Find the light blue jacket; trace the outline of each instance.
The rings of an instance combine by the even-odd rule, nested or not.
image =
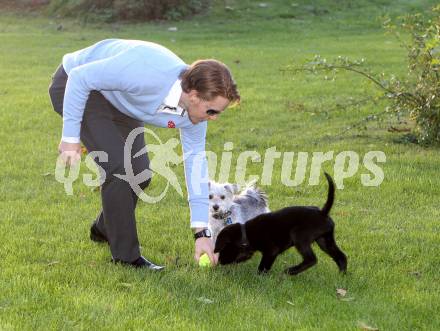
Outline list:
[[[97,90],[122,113],[146,123],[161,127],[172,127],[179,128],[184,157],[186,183],[191,214],[191,227],[206,227],[208,220],[208,202],[207,164],[205,154],[205,142],[207,126],[206,121],[193,125],[187,116],[157,111],[182,71],[189,67],[181,59],[165,47],[149,42],[133,40],[109,39],[97,43],[87,48],[63,56],[63,66],[68,76],[63,105],[63,137],[79,140],[82,119],[85,107],[89,94],[92,90]]]

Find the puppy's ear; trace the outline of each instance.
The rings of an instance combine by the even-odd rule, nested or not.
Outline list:
[[[208,189],[211,189],[211,182],[213,181],[208,181]]]
[[[233,189],[233,193],[235,194],[238,194],[240,190],[240,186],[238,184],[234,184],[232,185]]]
[[[220,235],[217,238],[215,245],[214,253],[218,253],[222,251],[230,242],[230,240],[228,236],[222,235],[224,236]]]
[[[254,188],[256,188],[256,184],[258,180],[259,179],[253,179],[253,180],[246,184],[246,188],[256,189]]]
[[[224,188],[232,194],[236,194],[240,192],[239,191],[240,188],[238,184],[227,184],[223,186],[225,187]]]

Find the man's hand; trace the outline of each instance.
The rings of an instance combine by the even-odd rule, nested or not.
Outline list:
[[[80,143],[69,143],[61,141],[59,145],[58,150],[61,155],[61,158],[64,163],[64,164],[71,165],[75,164],[77,162],[81,159],[81,147]]]
[[[199,262],[200,257],[203,253],[207,254],[210,260],[212,266],[213,266],[217,265],[218,261],[218,254],[214,254],[214,244],[211,238],[203,237],[199,238],[195,241],[195,253],[194,257],[197,263]],[[193,232],[197,232],[201,230],[202,229],[198,229]]]

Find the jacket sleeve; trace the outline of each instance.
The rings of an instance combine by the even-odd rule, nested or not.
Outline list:
[[[209,204],[208,195],[209,195],[208,188],[208,168],[205,150],[205,144],[207,128],[207,120],[206,121],[181,129],[180,132],[184,158],[185,178],[188,194],[188,198],[190,210],[190,220],[192,228],[201,227],[208,227],[208,221]]]
[[[74,68],[69,72],[65,93],[63,108],[63,136],[68,137],[80,137],[80,128],[87,100],[91,90],[102,91],[106,90],[136,93],[142,88],[139,82],[139,76],[149,76],[147,81],[154,82],[156,71],[152,69],[147,73],[144,68],[139,68],[139,56],[134,52],[127,50],[105,59],[91,62]],[[151,93],[155,93],[158,87],[151,83],[152,86],[147,88]]]

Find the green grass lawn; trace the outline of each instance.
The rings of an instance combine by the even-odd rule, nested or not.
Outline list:
[[[395,15],[429,8],[435,1],[344,1],[342,5],[322,0],[312,7],[304,1],[271,1],[266,8],[259,7],[258,2],[229,0],[218,2],[210,15],[189,21],[148,24],[83,25],[76,21],[6,13],[0,14],[0,180],[0,330],[108,329],[242,330],[356,330],[366,326],[383,330],[440,330],[440,290],[439,264],[440,216],[439,206],[440,184],[438,173],[440,157],[437,149],[402,142],[402,133],[391,133],[386,130],[395,120],[388,118],[369,124],[366,131],[350,130],[341,135],[342,131],[371,114],[382,112],[386,105],[380,104],[344,109],[332,107],[350,97],[362,98],[372,87],[356,77],[343,75],[332,81],[301,75],[283,74],[280,69],[289,64],[300,64],[318,54],[328,58],[345,55],[355,58],[364,57],[376,71],[402,73],[405,69],[405,54],[396,41],[385,35],[377,18],[386,13]],[[143,255],[166,266],[166,271],[159,274],[111,265],[108,247],[89,241],[89,227],[100,206],[100,194],[78,181],[74,185],[74,196],[67,196],[53,175],[61,131],[61,119],[52,109],[47,92],[51,76],[64,54],[109,37],[151,40],[167,46],[189,63],[199,58],[217,58],[231,67],[241,92],[243,104],[226,112],[219,121],[210,122],[206,148],[221,155],[226,141],[234,142],[233,161],[241,151],[254,150],[263,155],[266,149],[275,146],[279,152],[327,152],[356,151],[361,157],[370,150],[384,151],[388,160],[381,165],[385,176],[380,187],[366,187],[361,184],[361,173],[369,173],[362,164],[355,176],[345,181],[344,190],[337,190],[332,215],[335,219],[337,241],[349,257],[348,275],[339,275],[334,262],[317,248],[318,265],[296,277],[287,277],[281,270],[300,261],[294,248],[279,256],[269,276],[256,275],[259,255],[241,265],[202,270],[195,265],[187,202],[172,189],[159,204],[139,203],[137,211],[138,229]],[[323,205],[328,186],[322,175],[318,186],[307,185],[307,181],[296,187],[287,187],[280,182],[281,162],[279,158],[275,163],[271,185],[262,186],[269,196],[271,209],[297,204]],[[177,130],[154,129],[163,141],[179,135]],[[263,163],[251,163],[247,175],[261,175]],[[150,186],[153,192],[161,190],[165,182],[157,177]],[[324,163],[324,169],[333,174],[334,160]],[[337,298],[336,289],[347,289],[345,298]],[[175,167],[179,179],[183,185],[183,168]],[[223,11],[224,4],[232,7],[233,11]],[[168,27],[178,27],[177,31],[168,31]],[[90,173],[84,166],[81,174]]]

